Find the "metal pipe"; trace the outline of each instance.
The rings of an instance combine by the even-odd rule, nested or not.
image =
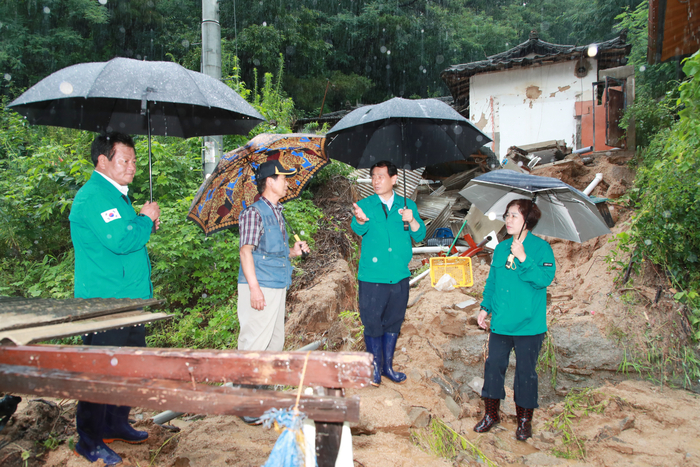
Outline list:
[[[435,247],[416,247],[412,248],[413,254],[430,253],[434,253],[447,252],[449,247],[441,246],[437,246]],[[468,250],[468,247],[458,246],[454,246],[454,250],[461,252]]]
[[[572,154],[582,154],[593,151],[593,146],[590,146],[586,147],[578,149],[572,151]]]
[[[221,81],[221,27],[219,21],[219,4],[218,0],[202,0],[202,22],[201,26],[202,38],[202,73]],[[216,136],[206,136],[202,138],[203,146],[202,158],[203,174],[205,179],[213,172],[221,156],[223,148],[223,136],[218,135]]]

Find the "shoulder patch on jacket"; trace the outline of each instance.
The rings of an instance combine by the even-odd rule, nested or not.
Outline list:
[[[547,267],[552,267],[553,265],[553,263],[546,262],[542,264],[544,265],[542,266]]]
[[[111,209],[101,213],[101,215],[106,224],[114,220],[118,219],[122,218],[121,217],[117,208],[112,208],[114,209]]]

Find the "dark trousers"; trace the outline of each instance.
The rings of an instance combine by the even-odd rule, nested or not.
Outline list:
[[[387,333],[399,333],[404,319],[409,295],[409,278],[406,278],[395,284],[374,283],[359,281],[359,307],[360,317],[365,329],[364,333],[371,337],[380,337]]]
[[[81,437],[88,446],[92,446],[95,443],[102,440],[102,433],[104,424],[108,421],[109,417],[107,412],[116,408],[115,406],[79,401],[76,416],[76,426]],[[87,335],[82,337],[84,345],[105,346],[146,347],[145,334],[145,326],[142,325],[126,327],[121,329],[114,329]],[[126,415],[128,418],[128,411]]]
[[[489,354],[485,364],[484,377],[484,384],[481,397],[495,399],[505,399],[504,383],[506,371],[508,367],[511,349],[515,349],[516,363],[514,382],[514,398],[516,405],[528,409],[538,408],[538,377],[536,369],[539,353],[544,337],[544,333],[530,336],[512,336],[496,334],[492,332],[489,339]]]

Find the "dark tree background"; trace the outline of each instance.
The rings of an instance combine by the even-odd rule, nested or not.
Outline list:
[[[543,40],[565,44],[582,44],[609,39],[615,35],[615,16],[628,8],[633,9],[641,0],[406,0],[227,0],[220,3],[224,59],[223,76],[232,76],[235,54],[240,58],[242,79],[252,87],[255,79],[254,68],[260,77],[266,72],[278,72],[280,54],[284,59],[284,88],[301,113],[318,113],[328,83],[325,111],[336,110],[349,104],[378,102],[393,96],[440,96],[448,93],[438,74],[449,65],[474,61],[505,50],[527,39],[530,29],[536,29]],[[4,0],[0,5],[0,78],[2,94],[12,98],[50,73],[72,64],[91,61],[103,61],[118,56],[147,60],[173,60],[197,71],[200,66],[201,44],[201,4],[199,0]]]

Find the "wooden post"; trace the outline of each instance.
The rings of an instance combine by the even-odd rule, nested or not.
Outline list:
[[[316,421],[316,447],[317,463],[318,467],[334,467],[336,463],[341,441],[343,422],[326,422]],[[343,397],[343,389],[327,388],[322,388],[325,389],[324,394],[318,394],[325,396]]]

